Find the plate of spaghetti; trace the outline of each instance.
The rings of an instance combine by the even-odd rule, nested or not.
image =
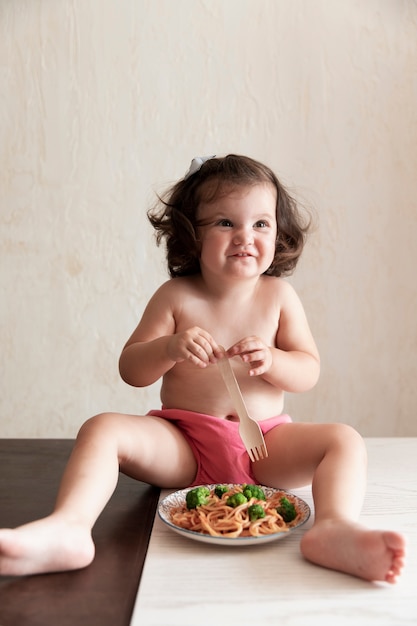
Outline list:
[[[176,491],[163,499],[158,506],[159,517],[169,528],[181,535],[194,540],[211,544],[237,546],[256,545],[284,538],[307,521],[311,513],[309,505],[299,497],[283,489],[277,489],[259,485],[239,484],[209,484]]]

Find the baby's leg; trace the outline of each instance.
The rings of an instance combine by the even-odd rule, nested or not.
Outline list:
[[[192,451],[178,429],[170,423],[157,417],[147,416],[143,417],[114,414],[102,414],[88,421],[81,429],[62,479],[53,513],[47,517],[13,529],[0,529],[0,575],[22,575],[76,569],[87,566],[94,557],[94,547],[91,536],[91,529],[116,487],[119,470],[137,479],[164,487],[186,486],[192,482],[196,471],[196,464]]]
[[[394,583],[404,566],[405,540],[401,534],[389,531],[370,530],[357,523],[362,505],[366,482],[366,451],[362,439],[351,427],[337,424],[284,424],[270,431],[265,437],[269,453],[268,459],[254,464],[255,477],[262,483],[295,489],[311,482],[315,508],[315,521],[313,527],[303,535],[300,547],[305,558],[322,566],[338,570],[369,580],[382,580]]]

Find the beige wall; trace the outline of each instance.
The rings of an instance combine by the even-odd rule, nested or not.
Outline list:
[[[150,294],[166,278],[162,252],[156,248],[144,215],[155,193],[184,173],[194,155],[236,151],[266,161],[317,214],[318,227],[292,280],[304,301],[324,362],[319,386],[307,395],[288,397],[287,408],[299,420],[349,422],[366,435],[417,435],[416,229],[417,215],[417,3],[409,0],[15,0],[0,2],[0,184],[1,390],[0,437],[72,437],[88,416],[107,409],[142,413],[158,405],[158,385],[146,390],[131,389],[118,379],[117,363],[120,349],[133,329]]]

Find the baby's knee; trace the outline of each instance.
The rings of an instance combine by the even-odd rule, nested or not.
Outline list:
[[[365,443],[363,439],[356,429],[347,424],[339,423],[337,424],[328,425],[332,428],[332,439],[335,443],[343,448],[362,456],[366,458],[367,455]]]
[[[112,413],[100,413],[88,419],[81,427],[78,433],[77,439],[83,438],[87,436],[89,437],[95,434],[102,434],[109,430],[109,429],[113,429],[116,422],[116,414]]]

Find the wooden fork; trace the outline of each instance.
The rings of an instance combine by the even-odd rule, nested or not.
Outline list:
[[[267,450],[262,432],[258,422],[253,419],[249,415],[232,367],[228,358],[225,356],[218,361],[218,366],[239,418],[239,434],[244,444],[250,458],[252,462],[262,460],[268,456]]]

